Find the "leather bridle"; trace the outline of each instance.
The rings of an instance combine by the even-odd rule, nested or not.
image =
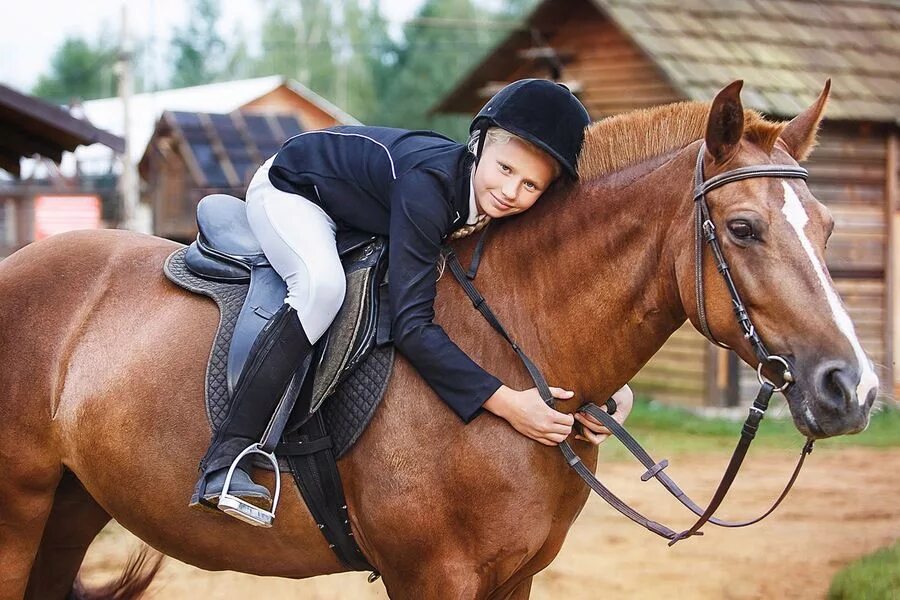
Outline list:
[[[703,240],[709,244],[718,270],[724,278],[738,323],[759,361],[757,372],[760,383],[760,389],[741,430],[741,435],[724,474],[707,508],[703,509],[689,498],[663,470],[669,465],[667,460],[655,461],[613,417],[615,403],[610,399],[607,403],[608,412],[589,401],[577,410],[592,416],[610,430],[648,470],[641,476],[642,481],[655,479],[680,502],[699,517],[692,527],[679,533],[645,517],[622,501],[599,481],[565,440],[558,445],[567,462],[585,482],[593,490],[618,511],[649,530],[669,540],[669,546],[692,535],[702,535],[701,528],[707,522],[724,527],[742,527],[757,523],[773,512],[784,499],[798,476],[807,455],[812,451],[814,440],[810,437],[803,447],[797,464],[785,488],[770,508],[758,518],[740,522],[727,522],[713,516],[728,492],[762,420],[773,392],[786,390],[795,380],[787,358],[770,354],[761,339],[738,292],[716,235],[706,198],[709,192],[732,182],[759,177],[808,179],[808,171],[801,167],[789,165],[763,165],[737,168],[705,180],[703,165],[706,146],[701,143],[697,157],[694,180],[696,273],[695,279],[698,317],[703,334],[714,343],[731,350],[713,336],[707,320],[704,302]],[[554,399],[541,372],[507,332],[473,284],[486,238],[486,229],[477,245],[469,272],[464,271],[452,249],[444,247],[444,256],[457,280],[463,287],[475,307],[495,329],[511,344],[531,376],[543,400],[550,406],[554,406]],[[774,364],[784,381],[779,388],[763,377],[762,369],[765,364]]]

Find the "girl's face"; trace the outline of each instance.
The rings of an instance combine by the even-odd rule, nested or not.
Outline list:
[[[530,208],[553,181],[556,167],[554,159],[548,155],[513,136],[507,143],[496,143],[488,139],[485,144],[479,164],[474,174],[473,185],[476,203],[480,214],[486,214],[492,218],[501,218],[522,212]]]

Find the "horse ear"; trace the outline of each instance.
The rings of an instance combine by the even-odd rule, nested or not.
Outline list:
[[[780,138],[789,153],[799,162],[806,159],[816,144],[816,138],[819,125],[823,117],[830,91],[831,79],[828,79],[818,98],[812,105],[789,122],[780,134]]]
[[[739,96],[744,82],[738,79],[722,89],[713,100],[708,119],[705,139],[707,151],[711,154],[717,163],[723,163],[732,157],[737,150],[744,129],[744,110]]]

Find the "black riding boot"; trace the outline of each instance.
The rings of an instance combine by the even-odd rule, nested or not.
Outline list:
[[[201,504],[216,508],[229,467],[241,452],[252,444],[259,442],[283,394],[295,373],[303,369],[308,370],[312,352],[312,345],[304,331],[295,310],[285,303],[265,326],[254,342],[247,362],[236,387],[233,401],[225,421],[213,437],[210,447],[200,464],[201,474],[190,506]],[[230,494],[261,508],[267,508],[272,503],[266,487],[253,483],[246,471],[239,467],[234,472],[229,489]],[[249,466],[249,456],[240,465]]]

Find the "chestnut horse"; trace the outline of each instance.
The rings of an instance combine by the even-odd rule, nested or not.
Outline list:
[[[67,233],[30,245],[0,263],[0,598],[66,598],[90,542],[111,517],[160,552],[202,568],[295,578],[345,571],[316,527],[289,475],[273,529],[255,529],[223,515],[188,510],[188,502],[210,434],[203,402],[206,364],[218,318],[216,304],[172,285],[162,274],[163,260],[178,246],[171,241],[120,231]],[[696,325],[692,183],[695,159],[704,141],[706,177],[740,166],[796,163],[810,153],[829,91],[788,125],[771,123],[741,106],[739,81],[721,91],[712,104],[675,104],[597,122],[588,130],[578,184],[556,190],[527,213],[495,227],[477,282],[507,327],[554,384],[576,390],[579,398],[557,404],[570,413],[585,399],[604,399],[631,379],[687,318]],[[366,432],[339,464],[356,539],[392,598],[528,598],[533,576],[552,562],[588,496],[588,487],[567,467],[558,450],[532,442],[489,413],[463,426],[404,359],[399,357],[385,397]],[[787,394],[795,424],[802,433],[846,434],[864,430],[878,383],[824,266],[823,251],[834,221],[800,179],[759,178],[733,183],[709,194],[711,212],[737,285],[768,348],[793,360],[796,381]],[[450,276],[440,280],[436,318],[465,351],[508,384],[522,389],[533,385],[511,349],[488,327]],[[707,252],[704,261],[708,318],[712,332],[753,366],[757,362],[734,321],[729,296]],[[596,469],[597,447],[573,441],[576,451],[591,469]],[[465,258],[475,245],[471,239],[457,245]],[[273,484],[272,473],[256,473],[262,482]]]

